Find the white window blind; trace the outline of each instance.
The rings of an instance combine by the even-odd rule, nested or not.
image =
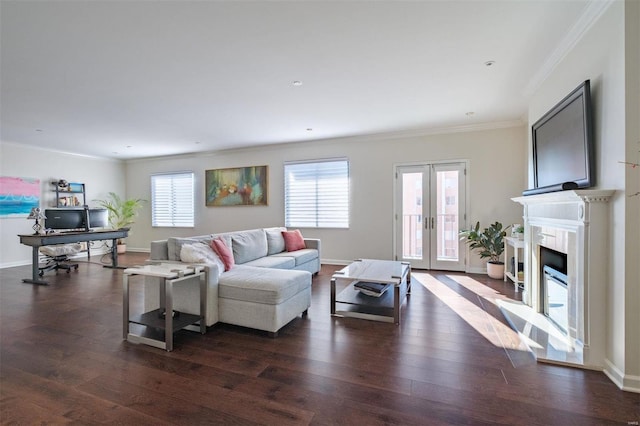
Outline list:
[[[349,164],[347,159],[333,159],[309,162],[296,162],[286,163],[284,167],[285,183],[285,225],[292,227],[331,228],[349,228]]]
[[[191,171],[178,173],[151,175],[152,209],[152,226],[157,227],[194,227],[194,175]]]

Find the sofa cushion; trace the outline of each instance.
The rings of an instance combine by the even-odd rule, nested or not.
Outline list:
[[[303,236],[299,230],[295,230],[291,231],[282,231],[283,239],[284,237],[285,247],[288,252],[290,252],[306,248]]]
[[[265,228],[264,230],[267,238],[268,250],[267,255],[270,255],[280,253],[285,250],[285,242],[283,237],[282,232],[288,230],[284,227],[275,227],[271,228]]]
[[[306,271],[271,269],[242,265],[238,265],[232,270],[221,275],[218,288],[219,298],[231,299],[263,304],[278,305],[311,286],[311,274]]]
[[[235,265],[235,261],[231,249],[227,246],[225,242],[220,236],[212,240],[211,245],[212,250],[219,256],[222,261],[224,265],[224,271],[228,271],[232,269]]]
[[[203,235],[201,236],[197,236],[185,238],[176,237],[172,237],[168,238],[167,242],[168,248],[168,260],[180,260],[181,247],[185,244],[193,244],[199,242],[205,242],[205,244],[209,244],[212,239],[212,235]]]
[[[267,240],[266,235],[263,229],[256,229],[258,230],[242,231],[231,235],[233,254],[236,264],[242,264],[263,257],[267,255]]]
[[[304,249],[291,252],[285,252],[273,255],[272,257],[293,257],[295,260],[295,265],[297,266],[306,263],[315,259],[318,257],[318,251],[314,249]]]
[[[294,257],[288,256],[267,256],[248,262],[244,264],[248,266],[253,266],[266,268],[289,269],[293,269],[296,265]]]
[[[225,267],[224,263],[218,255],[214,251],[211,246],[207,245],[208,244],[197,242],[199,243],[187,244],[183,244],[180,253],[181,262],[193,263],[215,264],[220,272],[224,271]]]

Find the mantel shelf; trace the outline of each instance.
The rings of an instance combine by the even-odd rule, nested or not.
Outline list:
[[[609,202],[610,199],[615,192],[615,190],[594,190],[587,189],[583,190],[570,190],[524,196],[512,198],[512,201],[525,205],[544,204],[555,203],[553,204],[563,203],[584,202],[588,203],[601,202]]]

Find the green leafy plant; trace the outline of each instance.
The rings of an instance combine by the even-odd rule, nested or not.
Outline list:
[[[504,250],[504,239],[508,227],[503,229],[502,223],[496,222],[480,231],[480,224],[478,221],[474,226],[467,230],[461,230],[459,234],[461,239],[465,239],[471,250],[478,250],[481,258],[489,258],[489,262],[494,263],[500,263],[500,256]]]
[[[135,221],[142,205],[146,200],[134,198],[128,199],[123,199],[115,193],[109,191],[109,197],[104,200],[96,200],[100,207],[107,209],[109,214],[109,225],[114,229],[121,229],[130,227]]]

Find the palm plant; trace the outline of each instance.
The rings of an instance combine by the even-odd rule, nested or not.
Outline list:
[[[121,229],[130,227],[134,222],[142,205],[146,200],[134,198],[128,199],[124,199],[113,192],[109,192],[109,198],[102,200],[96,200],[100,207],[107,209],[109,213],[109,225],[114,229]]]

